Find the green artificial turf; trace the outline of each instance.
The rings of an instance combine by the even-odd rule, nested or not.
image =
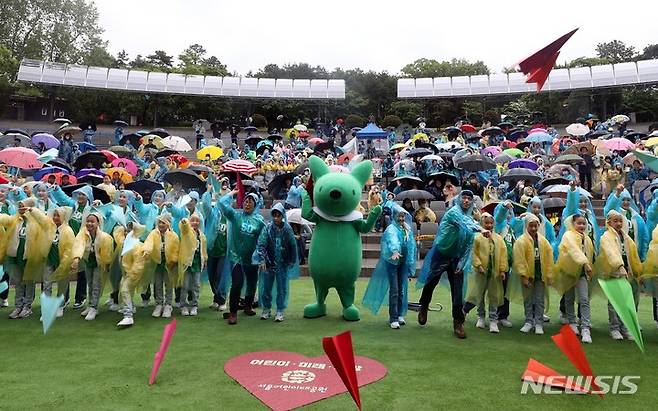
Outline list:
[[[551,341],[550,336],[558,331],[556,297],[551,308],[552,322],[545,327],[545,336],[521,335],[522,306],[512,304],[513,327],[495,336],[474,327],[474,312],[466,322],[467,340],[459,340],[452,336],[449,293],[444,286],[436,289],[434,301],[447,305],[443,311],[430,313],[427,327],[417,326],[414,311],[407,316],[408,324],[400,330],[388,329],[386,307],[376,317],[362,310],[362,320],[354,324],[341,320],[337,295],[331,291],[328,301],[329,316],[312,320],[302,319],[302,307],[314,299],[311,279],[306,278],[291,282],[290,308],[283,324],[240,316],[238,326],[229,326],[219,318],[219,313],[209,310],[210,290],[206,283],[202,288],[202,301],[199,317],[178,317],[178,328],[154,386],[147,384],[154,354],[157,350],[166,320],[150,318],[152,307],[138,310],[133,328],[117,331],[118,315],[103,308],[95,322],[84,321],[77,310],[67,309],[63,318],[58,319],[45,337],[39,322],[39,305],[35,303],[33,316],[24,320],[8,320],[9,309],[0,310],[0,365],[2,394],[0,409],[7,410],[85,410],[176,409],[198,410],[217,409],[238,410],[266,409],[263,405],[224,373],[223,364],[232,357],[251,351],[276,350],[297,352],[309,356],[322,356],[321,338],[351,329],[356,353],[382,362],[389,370],[384,379],[360,389],[364,409],[434,410],[439,409],[604,409],[651,409],[658,402],[657,377],[658,330],[651,317],[651,299],[643,297],[640,306],[640,318],[644,331],[646,354],[642,354],[633,342],[612,340],[608,337],[606,304],[600,298],[592,302],[593,344],[584,347],[596,375],[638,375],[642,378],[636,395],[609,395],[605,397],[577,395],[521,395],[520,377],[530,356],[563,374],[578,375],[577,371]],[[342,410],[355,408],[349,395],[342,394],[311,405],[306,408]],[[357,283],[359,300],[365,289],[367,279]],[[418,300],[418,292],[413,291],[410,299]]]

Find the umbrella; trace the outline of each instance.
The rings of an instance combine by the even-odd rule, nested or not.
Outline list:
[[[467,133],[474,133],[476,132],[476,128],[473,125],[469,124],[463,124],[460,129],[461,129],[462,132]]]
[[[132,133],[134,134],[128,134],[123,136],[119,142],[120,145],[125,145],[129,142],[135,149],[139,148],[141,144],[141,140],[142,136],[136,133]]]
[[[199,174],[203,172],[210,173],[212,173],[212,169],[206,166],[199,164],[192,164],[187,167],[188,170],[191,170]]]
[[[115,173],[118,173],[121,180],[124,184],[128,183],[133,182],[133,178],[131,174],[125,169],[123,168],[122,168],[115,167],[104,170],[107,175],[113,178]]]
[[[524,130],[518,130],[511,132],[505,137],[509,140],[514,141],[518,140],[520,138],[525,138],[528,136],[528,132]]]
[[[294,173],[298,174],[299,175],[303,174],[306,168],[309,168],[308,162],[304,162],[298,166],[294,169]]]
[[[495,163],[501,164],[506,163],[508,163],[515,160],[515,157],[509,156],[511,155],[504,153],[502,153],[500,154],[494,158]]]
[[[453,185],[458,186],[459,182],[458,178],[454,175],[446,172],[438,172],[440,173],[429,174],[431,175],[427,176],[425,180],[426,184],[430,181],[433,180],[437,180],[441,182],[443,187],[446,183],[447,181],[451,182]]]
[[[33,136],[32,138],[32,142],[36,147],[42,142],[46,148],[55,148],[59,147],[60,141],[55,137],[51,134],[45,133],[41,133]]]
[[[533,143],[528,141],[524,141],[524,142],[519,143],[513,148],[516,148],[520,150],[524,150],[526,147],[530,147]]]
[[[544,131],[539,131],[541,132],[530,133],[526,139],[524,140],[525,142],[536,143],[548,143],[553,141],[554,137],[546,132]]]
[[[223,144],[220,139],[216,138],[211,138],[206,140],[207,145],[214,146],[218,146],[222,147],[223,145]]]
[[[472,172],[483,171],[497,168],[496,167],[496,164],[492,158],[478,154],[474,154],[465,157],[459,160],[455,166],[456,167],[463,170]]]
[[[311,222],[302,218],[301,214],[301,210],[300,208],[297,208],[293,209],[287,210],[286,215],[288,222],[292,224],[314,225],[315,224]]]
[[[503,153],[513,157],[519,158],[523,156],[523,151],[520,150],[515,148],[511,148],[503,151]]]
[[[272,143],[268,140],[265,140],[258,144],[256,151],[257,155],[262,155],[266,149],[272,151],[273,147]]]
[[[412,189],[413,190],[408,190],[398,193],[395,197],[396,200],[402,200],[406,199],[413,200],[434,200],[434,195],[424,190]]]
[[[52,148],[47,150],[39,155],[38,160],[42,162],[42,163],[46,163],[57,158],[58,154],[58,149]]]
[[[136,165],[132,160],[122,158],[118,158],[112,161],[112,164],[114,167],[125,168],[133,177],[138,175],[138,169]]]
[[[528,180],[532,182],[533,184],[541,180],[541,176],[535,171],[530,169],[522,168],[513,168],[504,173],[500,178],[501,181],[507,181],[511,182],[516,181],[523,181]]]
[[[647,133],[639,132],[631,132],[626,134],[625,135],[624,133],[623,138],[627,139],[630,141],[635,142],[636,140],[645,138],[649,135]]]
[[[89,168],[88,165],[89,163],[94,168],[100,169],[104,163],[108,162],[107,157],[102,152],[98,151],[89,151],[80,155],[73,164],[76,169]]]
[[[278,141],[283,140],[283,136],[282,136],[279,134],[272,134],[267,137],[267,140]]]
[[[53,173],[58,173],[69,174],[70,171],[60,167],[53,166],[49,167],[44,167],[34,173],[33,178],[36,181],[40,181],[45,175]]]
[[[149,146],[150,145],[158,149],[160,149],[165,148],[163,143],[162,142],[163,137],[160,136],[156,134],[149,134],[145,136],[144,135],[141,139],[141,143],[145,146]]]
[[[453,126],[451,126],[444,129],[444,132],[449,135],[452,134],[460,133],[461,131],[461,129],[457,127]]]
[[[100,150],[106,157],[109,163],[119,158],[114,152],[107,150]]]
[[[556,158],[554,161],[555,164],[579,164],[583,162],[583,158],[578,155],[574,154],[566,154]]]
[[[289,180],[292,182],[293,178],[298,175],[294,173],[283,173],[285,174],[280,174],[274,177],[267,187],[268,192],[272,198],[277,198],[279,193],[283,188],[287,180]]]
[[[501,148],[497,146],[491,146],[484,148],[479,152],[483,155],[487,155],[492,157],[496,157],[498,155],[502,152],[502,148]]]
[[[451,152],[439,152],[437,155],[443,159],[446,160],[452,160],[455,154]]]
[[[603,140],[602,145],[610,150],[625,151],[634,149],[635,147],[634,143],[624,138],[612,138],[608,140]]]
[[[104,176],[105,174],[104,172],[94,168],[87,168],[79,170],[75,173],[76,178],[80,178],[81,177],[92,174],[95,175]]]
[[[97,131],[97,127],[95,123],[91,122],[82,122],[79,126],[79,127],[81,130],[92,129],[93,131]]]
[[[65,169],[67,169],[69,172],[73,170],[72,169],[71,165],[67,163],[67,162],[60,158],[57,158],[47,161],[47,164],[59,167]]]
[[[496,201],[486,204],[481,210],[482,212],[486,212],[492,215],[494,215],[494,211],[497,206],[502,202],[500,201]],[[510,202],[513,206],[513,210],[514,214],[519,215],[526,212],[527,208],[520,204],[515,202]]]
[[[409,150],[406,154],[407,157],[420,157],[428,155],[433,154],[433,151],[429,149],[423,148],[416,148]]]
[[[400,167],[405,166],[409,164],[412,165],[414,164],[412,160],[406,159],[402,160],[401,160],[394,164],[393,169],[395,171],[397,171]]]
[[[62,176],[67,176],[69,179],[69,183],[72,184],[77,184],[77,180],[75,176],[72,176],[67,173],[58,172],[56,173],[51,173],[41,176],[40,181],[46,181],[51,177],[49,176],[54,176],[55,178],[56,184],[61,185],[62,183]],[[34,180],[37,181],[36,177]]]
[[[592,155],[595,153],[595,148],[593,144],[589,141],[573,144],[564,151],[563,154],[575,154],[579,155],[581,152],[582,148],[585,148],[587,150],[587,154]]]
[[[535,161],[534,161],[527,159],[519,159],[517,160],[511,161],[508,165],[509,170],[510,169],[519,168],[523,168],[533,170],[537,170],[538,166]]]
[[[416,140],[420,140],[429,141],[429,137],[424,133],[416,133],[410,140],[411,142],[415,142]]]
[[[571,135],[574,136],[583,136],[589,133],[590,131],[589,127],[583,124],[577,123],[573,123],[566,127],[566,132]]]
[[[197,159],[202,160],[206,160],[208,156],[212,160],[216,160],[222,156],[224,152],[221,148],[214,146],[206,146],[197,152]]]
[[[81,130],[79,127],[67,125],[65,123],[65,125],[61,127],[57,130],[56,135],[61,137],[62,136],[66,134],[69,134],[74,135],[80,132]]]
[[[57,118],[52,122],[55,123],[68,124],[72,123],[72,121],[66,118]]]
[[[314,151],[318,152],[322,152],[326,150],[331,150],[334,148],[334,144],[333,141],[329,141],[331,142],[325,142],[318,144],[314,147]]]
[[[108,194],[105,190],[96,187],[92,185],[91,187],[94,200],[98,200],[102,203],[106,204],[111,202],[110,196]],[[73,192],[87,185],[88,184],[78,184],[74,185],[70,185],[61,188],[67,195],[72,196]]]
[[[463,148],[462,147],[462,145],[457,142],[448,142],[444,143],[436,144],[436,147],[440,150],[450,151]]]
[[[118,126],[127,126],[130,125],[126,122],[122,120],[116,120],[112,123]]]
[[[568,185],[555,185],[544,188],[541,192],[542,193],[546,193],[550,194],[557,193],[564,193],[564,194],[568,193],[571,189],[572,188]],[[592,196],[589,192],[581,187],[577,187],[578,190],[580,194],[588,197],[589,198],[593,197]]]
[[[258,128],[253,126],[247,126],[242,130],[248,133],[254,132],[259,130],[258,129]]]
[[[316,137],[317,138],[312,138],[308,140],[308,144],[316,145],[324,142],[324,140]]]
[[[137,181],[126,184],[125,187],[128,190],[134,191],[138,193],[142,196],[144,203],[150,203],[152,193],[158,190],[164,190],[163,184],[149,180],[143,179]]]
[[[393,191],[397,187],[397,183],[399,180],[403,188],[403,189],[407,190],[414,189],[414,185],[418,186],[422,186],[422,181],[419,177],[413,176],[403,176],[392,179],[387,188],[389,191]]]
[[[206,119],[198,119],[193,122],[194,125],[197,125],[206,129],[211,127],[211,126],[210,122]]]
[[[658,145],[658,137],[651,137],[644,142],[644,145],[647,147],[651,147],[657,145]]]
[[[128,158],[132,156],[133,155],[131,151],[127,147],[121,146],[113,146],[108,149],[108,150],[116,154],[118,157],[123,158]]]
[[[164,149],[159,151],[155,154],[154,158],[166,157],[170,157],[176,155],[178,155],[178,152],[174,150],[170,149]]]
[[[435,161],[443,162],[444,160],[439,156],[434,154],[430,154],[421,158],[421,161],[432,161],[437,160]]]
[[[544,188],[555,185],[564,185],[569,183],[569,180],[565,178],[561,177],[550,177],[544,179],[540,181],[541,186]]]
[[[102,175],[96,174],[88,174],[84,176],[83,177],[77,178],[77,183],[79,184],[83,184],[97,185],[102,183],[104,178]]]
[[[298,131],[308,131],[307,127],[306,126],[301,124],[298,124],[293,127],[293,128]]]
[[[26,137],[30,137],[30,135],[26,130],[15,128],[9,128],[11,129],[6,129],[4,132],[4,134],[20,134]]]
[[[628,116],[620,114],[613,116],[610,120],[614,123],[618,124],[630,122],[630,118]]]
[[[655,172],[658,172],[658,157],[647,152],[636,150],[632,151],[642,163],[643,162],[645,166]]]
[[[492,126],[487,128],[482,131],[482,135],[485,136],[493,136],[497,135],[504,134],[504,132],[501,128],[496,126]]]
[[[574,176],[578,175],[578,174],[575,169],[571,166],[566,164],[554,164],[556,165],[552,165],[546,172],[546,175],[551,176],[561,176],[563,171],[567,170],[568,174]]]
[[[245,140],[245,143],[249,145],[250,147],[254,147],[260,142],[264,140],[262,137],[258,136],[254,136],[252,135]]]
[[[164,176],[164,181],[172,185],[180,185],[187,190],[191,189],[195,189],[201,192],[205,192],[206,185],[205,181],[198,176],[194,171],[186,169],[176,169],[167,172]]]
[[[222,171],[231,171],[238,172],[246,174],[251,174],[257,171],[255,166],[251,162],[244,160],[236,159],[238,160],[231,160],[227,162],[222,165]]]
[[[158,136],[162,138],[168,137],[170,135],[165,129],[161,128],[156,128],[148,132],[149,135],[154,135]]]
[[[180,137],[176,136],[166,136],[162,141],[163,146],[180,152],[181,151],[185,152],[193,150],[188,142],[184,139]]]
[[[189,161],[187,158],[179,154],[172,154],[168,156],[167,156],[170,160],[176,162],[179,167],[182,167],[186,165]]]
[[[149,131],[147,130],[139,130],[134,133],[137,134],[141,137],[149,134]]]
[[[548,197],[543,199],[542,203],[545,213],[560,213],[566,207],[566,203],[564,199],[559,197]]]
[[[32,141],[29,137],[23,136],[25,135],[14,133],[6,134],[0,137],[0,147],[13,147],[17,139],[19,142],[19,147],[24,147],[28,148],[32,146]]]
[[[390,147],[389,151],[393,151],[402,150],[406,148],[407,147],[406,144],[401,143],[397,143]]]
[[[9,147],[11,148],[6,148],[0,151],[0,162],[4,163],[8,166],[24,169],[38,169],[43,167],[43,163],[38,160],[38,154],[33,150],[23,147]]]
[[[436,145],[426,142],[419,140],[418,140],[414,142],[415,149],[416,148],[423,148],[431,150],[434,154],[438,153],[440,151],[438,147]]]
[[[298,132],[297,137],[302,138],[308,138],[310,135],[310,133],[306,131],[300,131],[302,132]]]
[[[93,144],[86,142],[77,142],[78,148],[81,152],[82,153],[89,151],[97,151],[97,147]]]

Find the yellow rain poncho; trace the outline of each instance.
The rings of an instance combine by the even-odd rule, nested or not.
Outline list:
[[[143,244],[143,255],[145,260],[145,272],[143,278],[143,282],[148,283],[152,283],[157,266],[162,263],[161,259],[162,242],[159,230],[156,228],[150,232]],[[164,247],[164,251],[168,276],[164,281],[169,285],[173,285],[177,278],[177,267],[179,256],[179,239],[175,232],[169,229],[165,232]]]
[[[93,251],[91,248],[92,238],[85,225],[83,225],[75,239],[73,250],[73,258],[79,258],[82,262],[87,263],[91,252],[95,254],[97,263],[101,274],[101,283],[103,287],[109,278],[109,272],[114,256],[114,245],[112,237],[100,229],[103,223],[103,217],[97,212],[91,212],[90,215],[94,215],[99,221],[99,227],[96,232],[96,236]]]
[[[504,240],[499,234],[492,232],[490,238],[486,238],[480,233],[476,234],[473,245],[472,254],[472,261],[473,269],[469,275],[466,301],[476,305],[482,304],[485,292],[487,293],[487,299],[489,306],[496,307],[502,305],[504,299],[503,276],[509,269],[508,265],[507,250]],[[486,213],[482,216],[481,223],[484,218],[493,218],[490,214]]]
[[[573,216],[569,216],[564,222],[566,230],[559,244],[559,255],[555,267],[553,285],[561,296],[576,285],[583,271],[585,265],[588,264],[593,268],[594,256],[594,247],[591,239],[586,235],[578,233],[573,226]]]
[[[59,237],[58,245],[59,263],[58,267],[53,267],[54,270],[51,276],[52,281],[66,281],[72,273],[71,268],[73,260],[73,251],[75,239],[74,233],[68,223],[74,210],[70,207],[59,207],[53,210],[60,216],[61,224],[58,228],[51,218],[47,217],[44,213],[34,209],[31,214],[39,224],[44,234],[47,238],[54,238],[57,234]]]
[[[651,240],[646,258],[643,264],[643,270],[640,279],[646,288],[654,297],[658,297],[658,226],[652,231],[652,240]]]
[[[128,234],[124,241],[121,251],[121,266],[123,273],[123,280],[129,281],[128,282],[131,293],[136,288],[141,279],[144,272],[145,260],[143,257],[143,243],[139,239],[145,230],[145,226],[134,222],[132,222],[132,229]]]
[[[179,257],[178,262],[178,274],[175,285],[178,286],[182,285],[185,271],[192,266],[195,253],[199,246],[199,241],[200,239],[201,266],[204,267],[208,259],[207,252],[206,238],[203,232],[199,231],[198,236],[191,227],[188,219],[185,218],[181,220],[179,226],[181,235],[180,238]]]
[[[621,276],[621,269],[626,265],[630,283],[636,283],[636,280],[642,276],[643,268],[635,242],[629,237],[627,221],[619,212],[612,210],[606,215],[606,230],[600,239],[601,248],[595,264],[595,272],[604,279],[616,278]],[[624,222],[622,229],[623,242],[615,229],[610,226],[610,219],[617,216],[621,217]],[[624,263],[622,252],[622,247],[626,250],[627,264]]]

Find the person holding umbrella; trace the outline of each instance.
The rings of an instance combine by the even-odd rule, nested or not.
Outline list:
[[[114,135],[115,145],[120,145],[120,142],[123,137],[123,131],[122,124],[118,122],[114,122],[118,125],[117,126],[115,129]]]
[[[94,137],[96,133],[95,126],[92,126],[92,124],[88,124],[86,128],[82,133],[83,135],[84,141],[91,144]]]

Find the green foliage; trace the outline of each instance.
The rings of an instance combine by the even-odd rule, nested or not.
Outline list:
[[[252,115],[253,125],[254,126],[258,128],[265,128],[268,126],[268,122],[266,117],[265,116],[261,114],[256,113]]]
[[[418,78],[427,77],[445,77],[488,74],[491,72],[484,62],[478,60],[472,63],[467,60],[454,58],[450,61],[444,61],[440,62],[432,59],[420,58],[410,64],[405,65],[401,71],[401,77],[408,77]]]
[[[499,113],[495,110],[490,109],[490,110],[485,111],[483,115],[483,121],[491,123],[491,125],[495,125],[499,123],[500,121],[500,117]]]
[[[353,128],[354,127],[364,127],[366,122],[365,118],[355,114],[349,114],[345,119],[345,126],[349,129]]]
[[[643,53],[639,56],[639,59],[643,60],[654,59],[658,59],[658,44],[652,44],[647,46],[643,49]]]
[[[658,90],[654,87],[635,87],[633,88],[625,89],[622,94],[623,98],[623,110],[636,113],[637,121],[642,122],[656,121],[658,118]]]
[[[557,65],[556,68],[568,68],[585,67],[599,65],[608,64],[611,62],[607,58],[601,57],[579,57],[563,65]]]
[[[385,128],[388,127],[392,127],[396,128],[400,126],[402,124],[402,120],[398,116],[394,115],[387,115],[382,119],[381,126]]]
[[[610,42],[597,44],[596,49],[597,56],[606,60],[613,64],[629,61],[633,61],[637,56],[634,46],[630,46],[619,40],[614,40]]]

